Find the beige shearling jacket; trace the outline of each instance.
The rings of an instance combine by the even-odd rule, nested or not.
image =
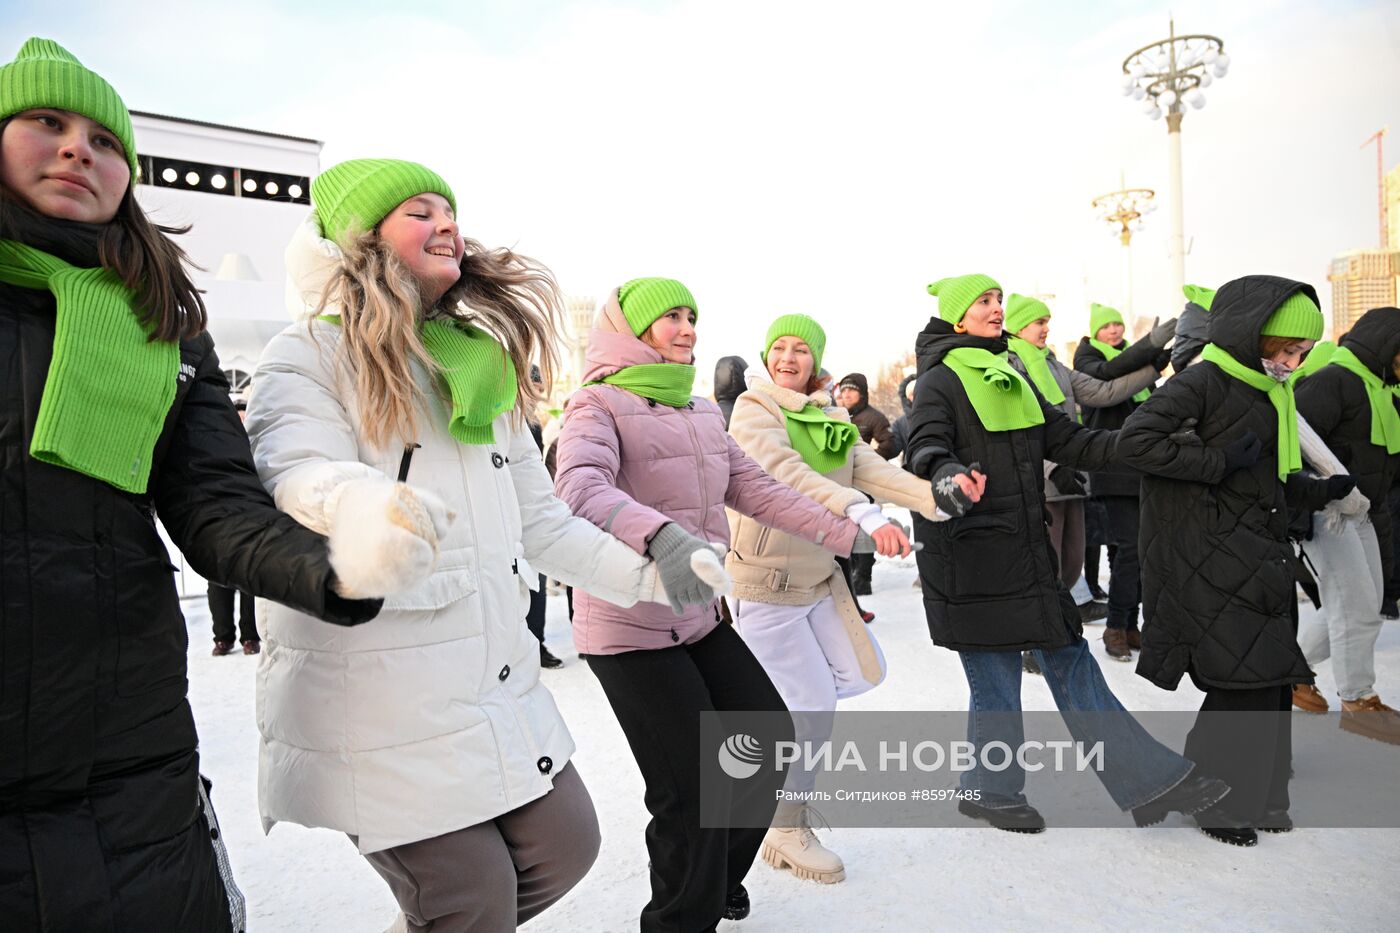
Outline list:
[[[918,511],[933,521],[945,517],[936,512],[930,483],[886,461],[866,443],[857,441],[844,465],[824,475],[808,466],[790,443],[782,410],[799,411],[809,403],[818,405],[835,420],[850,421],[846,410],[833,405],[825,391],[806,395],[777,386],[763,374],[751,370],[748,390],[737,398],[728,430],[740,447],[776,479],[844,517],[847,508],[873,500],[878,504],[891,503]],[[830,579],[838,570],[830,552],[729,510],[731,547],[725,564],[734,581],[733,599],[784,605],[809,605],[831,593]]]

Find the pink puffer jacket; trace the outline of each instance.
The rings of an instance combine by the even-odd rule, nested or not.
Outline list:
[[[584,386],[569,399],[557,450],[556,494],[579,516],[584,517],[643,554],[650,536],[671,520],[702,539],[725,545],[730,541],[725,506],[787,533],[812,540],[838,555],[848,555],[858,527],[771,477],[727,435],[722,416],[714,402],[696,396],[682,409],[651,401],[619,387],[603,384]],[[576,648],[582,654],[611,654],[640,649],[656,649],[698,641],[719,623],[718,605],[690,607],[679,617],[666,605],[642,602],[626,610],[575,589],[573,631]],[[590,331],[585,382],[598,380],[626,366],[664,362],[660,354],[628,331],[614,294]]]

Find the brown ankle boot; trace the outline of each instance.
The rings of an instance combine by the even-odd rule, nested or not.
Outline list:
[[[1292,705],[1305,712],[1318,714],[1325,713],[1329,710],[1329,704],[1327,700],[1317,689],[1314,685],[1306,684],[1295,684],[1292,688]]]
[[[1108,656],[1119,661],[1127,662],[1132,660],[1132,652],[1129,646],[1126,629],[1108,628],[1104,631],[1103,640]]]
[[[1400,713],[1383,703],[1377,695],[1373,694],[1354,701],[1342,700],[1342,714],[1340,726],[1343,730],[1382,742],[1400,745]]]
[[[1129,648],[1135,651],[1140,651],[1142,646],[1141,636],[1141,632],[1137,624],[1132,624],[1125,631],[1126,638]]]

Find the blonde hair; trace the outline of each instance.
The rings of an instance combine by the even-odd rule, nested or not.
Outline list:
[[[544,265],[506,249],[489,250],[474,240],[466,239],[461,277],[432,308],[423,309],[420,287],[411,271],[375,231],[363,234],[343,250],[343,259],[322,293],[317,313],[339,313],[343,328],[337,357],[352,373],[365,440],[382,448],[396,437],[410,443],[417,435],[416,408],[427,399],[413,374],[415,361],[435,378],[441,371],[421,341],[418,325],[426,318],[449,318],[476,326],[500,341],[514,366],[517,398],[512,416],[519,420],[543,398],[557,367],[556,343],[563,299],[551,272]],[[542,374],[538,387],[530,377],[532,359]],[[444,398],[441,380],[434,380]]]

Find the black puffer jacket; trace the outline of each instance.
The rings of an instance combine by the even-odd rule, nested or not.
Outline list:
[[[987,477],[985,496],[964,517],[936,524],[916,518],[916,538],[925,545],[916,558],[924,585],[925,612],[932,637],[936,644],[956,650],[1010,650],[1063,647],[1080,637],[1080,616],[1071,597],[1059,581],[1057,561],[1046,530],[1043,461],[1047,459],[1082,469],[1100,469],[1113,460],[1116,434],[1090,430],[1070,420],[1059,408],[1039,399],[1046,423],[1021,430],[994,433],[984,429],[957,374],[941,362],[949,350],[968,346],[1005,354],[1007,341],[956,334],[948,323],[934,317],[916,341],[919,376],[910,415],[909,466],[915,474],[930,479],[945,463],[978,464]]]
[[[1122,342],[1117,346],[1123,351],[1111,362],[1084,337],[1077,347],[1073,362],[1074,369],[1101,381],[1109,381],[1129,374],[1147,365],[1155,365],[1161,353],[1145,338],[1132,345]],[[1139,475],[1121,464],[1107,470],[1095,471],[1090,474],[1090,494],[1095,497],[1115,495],[1137,496],[1139,492]],[[1109,407],[1099,408],[1081,405],[1081,418],[1085,426],[1100,430],[1119,430],[1139,404],[1129,399]]]
[[[378,602],[347,602],[333,595],[325,541],[276,510],[256,475],[248,444],[208,335],[181,343],[177,394],[154,453],[148,494],[133,496],[85,475],[37,461],[28,452],[51,358],[56,308],[50,292],[0,285],[0,716],[0,927],[10,930],[226,930],[229,916],[208,840],[197,820],[197,737],[186,693],[186,632],[167,552],[156,532],[157,514],[194,569],[209,579],[288,603],[342,625],[363,622],[378,612]],[[96,265],[95,227],[28,219],[7,232],[78,265]]]
[[[868,444],[887,461],[898,455],[888,418],[883,412],[869,404],[869,392],[867,379],[863,373],[851,373],[844,377],[838,385],[838,389],[848,386],[855,387],[859,394],[859,402],[848,410],[851,421],[857,428],[862,441]]]
[[[716,363],[714,379],[714,395],[723,415],[727,429],[734,405],[738,397],[746,391],[745,373],[747,369],[747,363],[739,356],[725,356]]]
[[[1199,687],[1246,689],[1311,682],[1313,677],[1296,642],[1296,601],[1287,532],[1289,505],[1314,508],[1325,504],[1324,483],[1294,472],[1284,484],[1277,477],[1277,411],[1266,395],[1229,375],[1211,362],[1199,362],[1171,379],[1130,417],[1118,442],[1122,459],[1143,472],[1140,541],[1145,625],[1137,672],[1165,689],[1174,689],[1188,670]],[[1316,301],[1312,287],[1273,276],[1251,276],[1228,283],[1218,291],[1210,314],[1210,340],[1242,363],[1259,372],[1259,331],[1267,319],[1291,294],[1300,290]],[[1227,474],[1223,447],[1252,430],[1263,442],[1263,454],[1256,464]],[[1172,437],[1191,418],[1198,420],[1194,434]]]
[[[1390,456],[1385,448],[1371,443],[1371,406],[1361,377],[1338,366],[1327,365],[1299,382],[1296,392],[1298,410],[1357,481],[1359,491],[1371,501],[1370,515],[1380,546],[1385,579],[1390,580],[1393,568],[1391,515],[1386,498],[1400,468],[1400,454]],[[1393,386],[1397,381],[1390,363],[1400,351],[1400,309],[1389,307],[1369,310],[1338,343],[1351,351],[1365,367]]]

